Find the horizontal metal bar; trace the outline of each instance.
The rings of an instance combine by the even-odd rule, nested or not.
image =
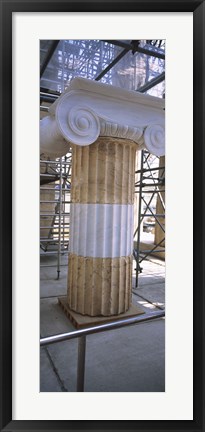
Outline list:
[[[152,213],[148,214],[146,213],[142,213],[141,215],[142,217],[146,217],[161,218],[165,218],[165,214],[156,214]]]
[[[144,189],[142,193],[145,194],[143,193],[153,194],[161,192],[165,192],[165,190],[159,190],[161,191],[157,190],[156,191],[150,190],[152,191],[147,190],[146,192]],[[136,194],[137,192],[137,194],[141,192],[142,191],[137,191],[139,190],[135,191]]]
[[[58,189],[57,190],[55,186],[53,187],[54,186],[50,187],[40,186],[40,190],[50,191],[55,190],[56,190],[57,193]]]
[[[60,172],[58,173],[59,172],[55,172],[51,173],[40,173],[40,177],[48,177],[52,179],[53,178],[55,178],[54,182],[55,181],[59,181],[60,176]],[[63,179],[67,178],[67,176],[64,172],[62,175]]]
[[[165,316],[165,311],[161,311],[159,312],[151,313],[128,318],[114,321],[114,322],[98,325],[100,326],[95,326],[82,329],[71,332],[50,336],[40,339],[40,346],[44,346],[55,343],[70,340],[84,335],[86,336],[91,334],[95,334],[101,332],[118,329],[127,326],[141,323],[156,319],[161,318]]]
[[[57,193],[59,190],[59,189],[55,187],[47,188],[43,186],[42,187],[41,185],[40,190],[44,190],[48,191],[55,190]],[[68,188],[62,188],[61,190],[70,194],[70,189]]]
[[[59,96],[55,97],[55,95],[52,95],[46,94],[46,96],[40,96],[40,100],[42,104],[42,102],[47,102],[52,104],[53,103],[54,103]]]
[[[54,216],[59,217],[59,213],[41,213],[40,216]],[[71,214],[67,212],[65,212],[61,214],[61,216],[65,216],[65,215],[69,216]]]
[[[141,173],[153,171],[158,171],[162,169],[165,169],[165,167],[158,167],[154,168],[147,168],[143,169],[145,168],[135,171],[135,173]]]
[[[59,95],[57,95],[53,93],[49,93],[43,92],[41,90],[40,95],[41,96],[43,96],[41,97],[46,96],[51,97],[56,99],[60,96],[60,92]]]
[[[165,249],[163,248],[160,250],[152,250],[154,249],[148,250],[143,250],[139,251],[139,255],[144,253],[148,253],[151,254],[157,252],[165,252]]]
[[[163,214],[154,214],[150,213],[152,214],[141,213],[141,216],[144,217],[160,217],[165,218],[165,215]]]
[[[53,236],[54,237],[45,236],[41,236],[40,238],[40,242],[54,242],[59,241],[59,229],[57,232],[52,234]],[[60,234],[61,236],[61,241],[63,242],[64,239],[67,240],[69,239],[68,232],[67,233],[62,229]]]
[[[57,250],[55,251],[45,251],[44,253],[40,253],[41,258],[42,256],[53,255],[58,255],[59,251]],[[61,250],[60,253],[63,254],[67,254],[68,252],[66,249],[65,250]]]
[[[40,173],[40,176],[43,177],[53,177],[51,178],[55,177],[59,177],[60,175],[60,173],[53,172],[55,173]],[[59,178],[58,179],[59,181]]]
[[[40,239],[40,243],[59,243],[59,238],[57,237],[41,237]],[[68,233],[64,234],[62,230],[61,235],[60,243],[62,243],[63,244],[65,240],[66,245],[67,244],[69,240],[69,236]],[[58,235],[58,233],[57,233],[53,235]]]
[[[63,224],[62,222],[61,226],[62,224],[61,232],[67,234],[69,231],[69,226],[68,222],[67,224]],[[45,229],[43,228],[48,229],[50,229],[56,231],[57,229],[57,233],[53,232],[55,233],[53,233],[54,235],[59,233],[59,226],[53,226],[49,227],[40,227],[41,230]],[[64,227],[65,225],[65,229]]]
[[[40,264],[41,269],[42,268],[47,267],[51,268],[49,267],[55,267],[56,268],[57,267],[57,263],[55,264],[50,265],[46,265]],[[67,264],[60,264],[60,267],[67,267]]]
[[[53,225],[51,226],[40,226],[40,229],[54,229],[54,230],[59,228]],[[68,222],[64,222],[66,223],[61,222],[61,225],[69,227],[70,223]]]
[[[150,184],[152,183],[148,184],[144,184],[142,183],[141,185],[135,184],[135,187],[140,187],[140,186],[144,188],[145,187],[154,187],[152,188],[159,186],[164,186],[164,184],[160,183],[156,183]],[[151,178],[150,180],[152,180]]]
[[[52,226],[50,227],[40,227],[41,230],[54,230],[54,231],[56,230],[57,232],[54,232],[53,235],[55,235],[59,233],[59,227]],[[68,235],[69,231],[69,227],[68,223],[67,225],[63,224],[65,225],[65,229],[64,227],[61,228],[61,232],[64,236],[64,234],[67,235]]]
[[[40,105],[40,111],[48,112],[49,111],[49,107]]]
[[[60,161],[56,160],[40,160],[40,163],[51,164],[58,165],[60,169],[61,162],[60,164]],[[62,165],[70,165],[70,162],[62,161]]]
[[[67,247],[69,242],[69,238],[65,239],[67,238],[63,239],[63,238],[59,241],[58,237],[57,239],[49,239],[45,240],[47,239],[42,240],[41,238],[40,243],[40,245],[45,247],[45,244],[49,244],[49,246],[55,245],[60,243],[63,247],[65,245]]]
[[[47,204],[51,203],[54,203],[59,204],[59,201],[57,200],[40,200],[40,203],[49,203]],[[70,201],[66,201],[68,200],[64,201],[61,201],[61,204],[68,204],[72,202]]]
[[[48,102],[52,103],[51,104],[55,102],[59,97],[60,95],[51,94],[42,92],[40,92],[40,98],[41,102],[43,101]]]
[[[40,243],[55,243],[55,244],[59,242],[59,238],[40,238]],[[69,238],[67,240],[64,236],[64,239],[63,236],[60,240],[60,243],[68,242]]]
[[[151,175],[142,175],[142,181],[152,181],[154,185],[155,184],[157,183],[155,182],[163,183],[161,182],[165,182],[165,177],[161,178],[163,177],[153,176],[152,172]]]

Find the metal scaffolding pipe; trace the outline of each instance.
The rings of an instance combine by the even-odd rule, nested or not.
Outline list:
[[[60,158],[60,177],[59,200],[59,233],[61,233],[61,222],[62,210],[62,158]],[[57,270],[57,279],[61,278],[60,277],[60,273],[61,255],[61,238],[59,235],[58,252]]]
[[[143,93],[149,90],[160,83],[165,80],[165,72],[161,73],[158,77],[154,78],[148,82],[146,83],[141,87],[137,89],[137,91]]]

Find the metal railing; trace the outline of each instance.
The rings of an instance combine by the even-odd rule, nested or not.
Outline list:
[[[56,335],[46,337],[40,339],[40,347],[46,346],[52,344],[78,338],[78,349],[77,372],[77,392],[84,392],[85,363],[86,351],[86,336],[97,333],[106,331],[113,330],[132,325],[138,324],[157,319],[161,318],[165,316],[165,311],[158,311],[158,312],[141,315],[114,321],[96,326],[94,326]]]

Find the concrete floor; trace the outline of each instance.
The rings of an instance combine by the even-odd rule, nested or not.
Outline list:
[[[87,336],[86,353],[85,386],[85,392],[165,392],[165,322],[163,318],[158,320],[102,333]],[[77,375],[77,351],[78,345],[77,338],[69,341],[41,348],[40,369],[40,392],[75,392]],[[67,255],[61,258],[62,267],[59,280],[57,280],[57,267],[41,267],[40,271],[41,279],[40,287],[41,293],[40,307],[41,311],[41,337],[71,331],[75,329],[58,304],[58,297],[66,295],[67,277]],[[165,265],[163,261],[155,258],[149,259],[140,264],[143,270],[139,277],[138,289],[135,289],[135,261],[133,265],[133,304],[138,305],[147,313],[165,308]],[[41,266],[56,264],[56,256],[49,256],[45,254],[41,259]]]

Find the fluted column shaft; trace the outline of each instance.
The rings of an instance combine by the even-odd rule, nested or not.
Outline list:
[[[134,187],[136,143],[130,140],[108,137],[99,137],[95,143],[88,146],[73,146],[71,190],[70,244],[68,283],[68,303],[70,308],[79,313],[93,316],[102,315],[107,316],[119,314],[128,311],[131,301],[132,275],[133,219]]]

